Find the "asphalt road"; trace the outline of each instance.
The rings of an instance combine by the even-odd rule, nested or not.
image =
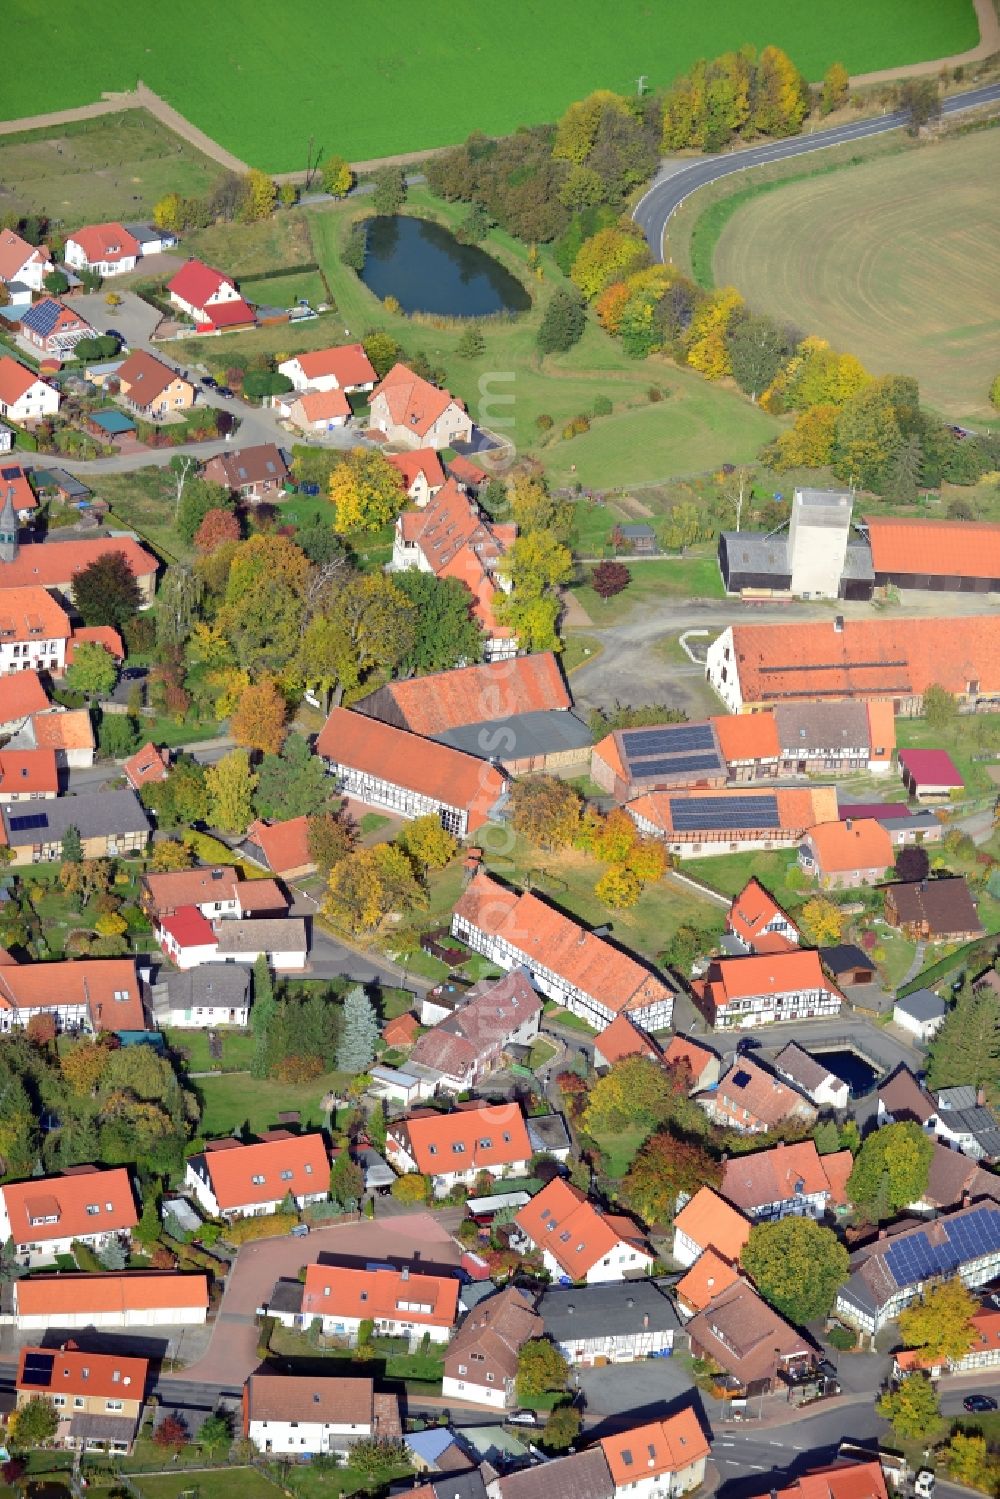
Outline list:
[[[663,237],[670,217],[693,191],[725,176],[754,167],[902,128],[908,120],[904,112],[895,112],[884,116],[852,122],[781,141],[701,160],[657,180],[636,206],[633,217],[645,234],[655,259],[662,260]],[[991,84],[950,97],[942,103],[942,113],[949,115],[1000,100],[1000,84]]]

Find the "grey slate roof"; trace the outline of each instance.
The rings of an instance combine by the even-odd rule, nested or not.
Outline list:
[[[612,1333],[624,1336],[634,1336],[646,1330],[678,1332],[681,1325],[673,1303],[650,1281],[634,1281],[575,1288],[547,1290],[540,1299],[536,1310],[545,1320],[546,1331],[556,1342],[567,1343],[575,1339],[588,1340]]]
[[[304,1291],[304,1284],[296,1279],[281,1278],[276,1283],[267,1304],[269,1312],[293,1314],[301,1314]]]
[[[829,1069],[819,1062],[804,1049],[791,1041],[776,1055],[774,1065],[778,1071],[809,1092],[813,1092],[832,1076]]]
[[[614,1499],[615,1487],[602,1447],[596,1446],[583,1452],[559,1458],[549,1462],[501,1477],[499,1481],[500,1499]]]
[[[248,1003],[251,977],[249,970],[235,965],[202,965],[186,971],[163,970],[153,987],[152,994],[154,1015],[158,1011],[204,1007],[242,1008]]]
[[[108,835],[124,835],[149,831],[150,824],[136,794],[131,789],[89,792],[44,801],[6,804],[1,808],[8,845],[15,847],[61,842],[68,828],[75,827],[83,839]]]
[[[869,956],[856,944],[846,943],[820,948],[819,950],[822,963],[826,966],[835,977],[852,969],[863,968],[875,973],[877,966]]]
[[[563,709],[531,711],[503,718],[492,719],[453,728],[433,737],[438,742],[483,759],[483,744],[496,745],[495,758],[508,761],[557,753],[588,747],[593,743],[593,737],[588,727],[571,712]]]
[[[818,752],[826,750],[868,748],[870,739],[870,729],[865,702],[818,702],[776,704],[773,714],[782,751],[794,754],[804,750]]]
[[[525,1123],[530,1143],[534,1152],[541,1153],[569,1150],[571,1143],[566,1124],[560,1114],[550,1114],[545,1116],[527,1117]]]
[[[896,1000],[896,1007],[919,1022],[927,1022],[943,1017],[946,1010],[945,1002],[932,990],[922,987],[905,996]]]

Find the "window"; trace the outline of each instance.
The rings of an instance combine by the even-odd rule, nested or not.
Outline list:
[[[492,1383],[494,1382],[494,1374],[491,1372],[486,1372],[486,1378],[487,1382]]]
[[[457,1154],[461,1154],[465,1152],[465,1144],[462,1142],[455,1142],[452,1146],[453,1153]]]
[[[434,1156],[437,1154],[437,1145],[431,1144],[428,1148],[429,1155]]]
[[[458,1373],[462,1375],[467,1374],[467,1366],[464,1364],[460,1364],[458,1367]]]
[[[73,1403],[74,1409],[79,1409],[83,1407],[85,1402],[83,1396],[75,1396]]]
[[[99,1204],[88,1204],[86,1207],[86,1212],[88,1216],[95,1216],[99,1214],[100,1209]]]
[[[492,1148],[492,1140],[488,1137],[480,1138],[479,1144],[481,1149],[488,1149]]]
[[[291,1169],[285,1169],[280,1172],[280,1179],[283,1181],[288,1181],[292,1179],[294,1174]]]
[[[260,1174],[251,1176],[251,1181],[253,1185],[265,1185],[265,1176]]]
[[[123,1410],[123,1401],[119,1399],[110,1399],[106,1401],[106,1410],[111,1411],[119,1411]]]
[[[369,1294],[367,1290],[362,1290],[360,1293],[360,1299],[363,1303],[368,1301]]]

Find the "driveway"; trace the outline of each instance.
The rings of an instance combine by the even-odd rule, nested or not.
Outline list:
[[[300,1269],[326,1256],[357,1261],[388,1260],[412,1266],[431,1266],[445,1270],[457,1268],[463,1251],[444,1223],[428,1212],[417,1212],[383,1221],[364,1220],[315,1230],[306,1238],[283,1237],[243,1245],[231,1272],[207,1351],[187,1368],[160,1376],[164,1388],[174,1378],[186,1384],[203,1384],[218,1388],[238,1388],[259,1365],[255,1311],[269,1302],[277,1279],[297,1277]]]
[[[588,1427],[596,1418],[623,1415],[634,1416],[636,1421],[652,1419],[657,1409],[688,1399],[695,1388],[685,1360],[676,1357],[667,1359],[651,1359],[631,1364],[618,1364],[601,1368],[573,1370],[571,1378],[585,1396]]]
[[[114,312],[107,304],[105,292],[81,294],[72,299],[72,308],[101,333],[108,332],[121,335],[131,348],[146,347],[162,315],[154,308],[123,286],[119,287],[109,281],[107,289],[116,291],[122,298],[122,305]]]

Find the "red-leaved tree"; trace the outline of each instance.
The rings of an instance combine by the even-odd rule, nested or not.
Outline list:
[[[602,562],[593,568],[591,576],[591,585],[600,598],[606,599],[614,596],[626,589],[632,580],[631,570],[622,563],[610,560]]]
[[[207,511],[194,537],[194,545],[201,554],[209,555],[225,542],[240,540],[240,525],[237,516],[230,511],[217,508]]]

